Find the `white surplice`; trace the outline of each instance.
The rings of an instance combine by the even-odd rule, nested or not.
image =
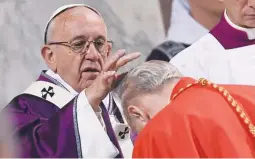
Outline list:
[[[240,27],[231,22],[231,21],[228,17],[226,11],[224,14],[225,23],[221,25],[227,25],[220,28],[229,28],[223,31],[222,35],[218,35],[216,36],[211,33],[209,33],[188,48],[181,52],[173,58],[170,62],[171,63],[178,68],[179,71],[185,76],[196,78],[206,78],[213,82],[221,84],[234,84],[255,85],[255,45],[253,44],[255,37],[255,29],[248,29]],[[231,39],[233,33],[231,32],[240,34],[242,39]],[[234,44],[232,48],[230,44],[232,40],[235,43],[243,43],[244,46],[233,47],[238,44]],[[225,35],[224,34],[231,35],[225,38],[225,42],[220,42],[218,39]]]

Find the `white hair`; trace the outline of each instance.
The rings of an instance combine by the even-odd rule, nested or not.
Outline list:
[[[124,111],[126,111],[125,109],[135,98],[147,93],[153,93],[157,91],[167,82],[171,82],[173,80],[178,79],[182,76],[181,75],[177,69],[174,66],[167,62],[154,60],[152,61],[146,62],[135,68],[130,71],[122,82],[122,83],[119,89],[119,93],[124,109]]]

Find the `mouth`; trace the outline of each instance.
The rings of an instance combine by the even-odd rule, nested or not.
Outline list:
[[[97,73],[99,73],[101,71],[97,68],[87,67],[89,68],[86,68],[82,71],[84,72]]]
[[[255,17],[255,14],[245,14],[245,16],[250,17]]]

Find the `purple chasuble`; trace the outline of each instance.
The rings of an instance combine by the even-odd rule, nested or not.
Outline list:
[[[77,96],[75,97],[67,104],[61,109],[57,106],[50,102],[39,97],[28,94],[21,94],[14,98],[3,110],[8,112],[13,122],[14,128],[13,133],[18,139],[19,144],[18,144],[21,154],[19,154],[15,157],[28,158],[81,158],[82,156],[79,131],[77,121],[77,114],[76,110],[77,104]],[[104,109],[103,116],[107,130],[107,134],[112,142],[118,149],[120,153],[117,157],[123,157],[109,119],[109,115]],[[43,71],[39,77],[38,81],[45,81],[59,86],[65,88],[60,83],[48,75]]]
[[[116,156],[116,158],[123,158],[123,155],[120,148],[119,144],[115,135],[114,132],[113,128],[112,128],[108,112],[103,103],[104,102],[101,102],[100,107],[102,110],[102,114],[105,124],[105,125],[109,125],[110,126],[106,126],[106,131],[111,141],[119,151],[120,152],[119,155]]]
[[[210,32],[220,43],[225,49],[232,49],[247,46],[254,44],[254,39],[249,39],[247,34],[245,31],[239,30],[230,25],[227,21],[224,15],[223,15],[220,21]]]

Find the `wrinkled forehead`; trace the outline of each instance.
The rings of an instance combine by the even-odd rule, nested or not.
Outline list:
[[[45,33],[45,44],[47,41],[47,36],[48,30],[54,22],[55,31],[54,29],[55,35],[61,34],[58,36],[65,36],[65,34],[69,34],[69,36],[80,36],[85,34],[89,34],[94,35],[98,33],[99,35],[106,36],[106,26],[103,19],[101,15],[98,11],[91,7],[84,5],[77,5],[73,6],[69,6],[61,8],[54,12],[49,21],[46,28]]]

